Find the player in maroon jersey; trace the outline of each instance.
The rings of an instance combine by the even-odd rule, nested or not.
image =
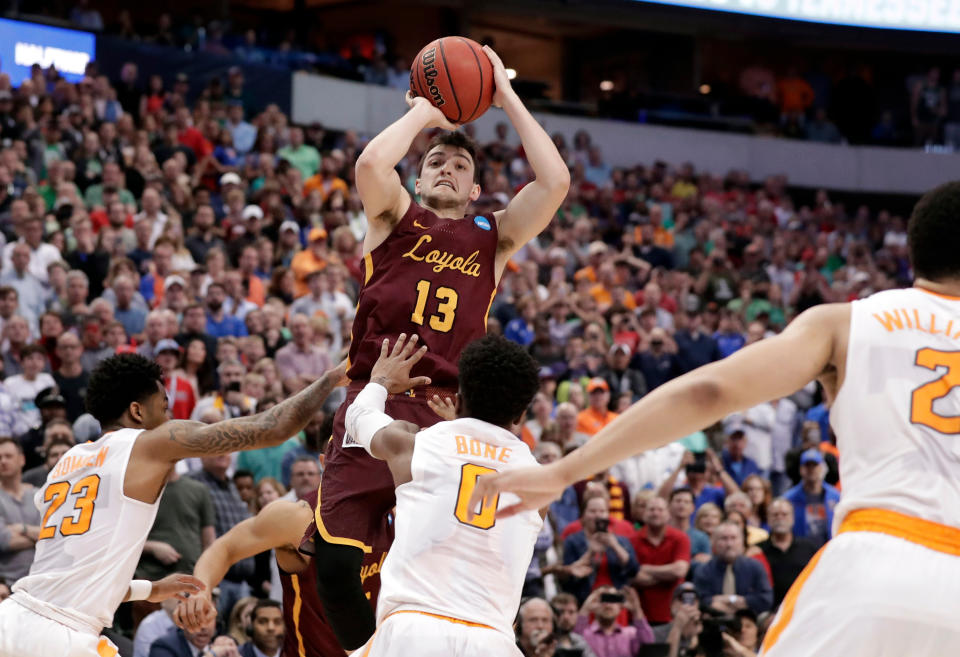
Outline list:
[[[296,550],[306,528],[313,520],[317,494],[312,492],[299,501],[277,500],[268,505],[256,516],[239,523],[213,543],[202,555],[195,566],[196,577],[208,586],[203,592],[193,595],[178,606],[174,614],[175,624],[192,632],[208,626],[218,615],[210,593],[232,565],[241,560],[271,549],[275,551],[282,586],[285,633],[282,655],[294,657],[332,657],[344,654],[326,621],[316,590],[315,561]],[[370,564],[363,569],[363,574],[378,573],[386,553],[370,556]]]
[[[353,325],[348,394],[335,419],[333,436],[328,447],[316,514],[316,528],[311,528],[301,549],[316,555],[318,591],[335,634],[345,650],[361,647],[376,629],[373,611],[379,589],[379,576],[360,578],[361,566],[373,555],[388,549],[392,541],[391,510],[395,504],[394,483],[385,462],[373,459],[344,435],[344,411],[366,384],[382,340],[403,333],[416,335],[430,349],[412,374],[429,378],[431,384],[388,397],[386,413],[425,428],[441,419],[426,405],[431,395],[455,396],[458,356],[464,345],[485,335],[487,313],[507,262],[514,253],[546,227],[567,194],[570,173],[552,141],[512,90],[502,61],[488,46],[484,50],[494,66],[494,104],[504,109],[519,136],[535,176],[503,210],[486,215],[467,215],[468,206],[481,194],[475,144],[463,132],[447,132],[432,140],[421,162],[415,189],[422,203],[415,203],[394,170],[423,129],[456,129],[428,100],[407,94],[408,112],[378,135],[365,147],[356,164],[356,184],[370,225],[364,240],[365,276]]]

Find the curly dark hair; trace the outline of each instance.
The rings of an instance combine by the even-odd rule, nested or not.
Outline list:
[[[525,349],[516,343],[498,336],[488,336],[470,343],[461,354],[459,364],[459,389],[466,412],[470,416],[505,428],[520,418],[539,388],[538,365]]]
[[[934,281],[953,278],[960,278],[960,220],[960,180],[943,184],[925,193],[915,207],[908,223],[908,241],[911,261],[916,276]]]
[[[158,384],[162,385],[163,376],[161,368],[154,362],[137,354],[118,354],[110,357],[101,362],[92,372],[87,390],[86,401],[86,408],[101,424],[105,428],[119,420],[132,402],[143,402],[152,395],[158,392]]]
[[[468,135],[460,130],[449,132],[442,132],[433,137],[427,146],[418,164],[417,171],[419,176],[428,155],[436,146],[450,146],[467,151],[474,166],[474,183],[480,184],[480,168],[477,163],[478,144]]]

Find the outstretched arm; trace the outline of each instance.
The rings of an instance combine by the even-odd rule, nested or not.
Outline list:
[[[264,412],[252,416],[237,418],[211,424],[188,421],[169,421],[153,430],[145,431],[137,441],[137,447],[152,456],[172,462],[185,458],[226,454],[236,451],[253,449],[278,445],[299,432],[321,408],[332,390],[345,381],[346,360],[299,393]]]
[[[212,544],[199,558],[194,569],[194,576],[206,587],[200,595],[194,595],[180,603],[174,614],[174,621],[179,627],[192,631],[205,627],[216,615],[216,609],[211,600],[211,592],[221,581],[231,566],[244,559],[268,550],[286,547],[295,549],[307,527],[313,519],[313,511],[306,501],[295,502],[284,500],[276,500],[264,508],[259,514],[236,525]]]
[[[159,603],[171,598],[175,598],[182,601],[187,600],[190,595],[196,595],[205,592],[204,583],[194,576],[180,573],[174,573],[156,581],[136,580],[132,581],[122,601],[126,602],[132,600],[144,600],[155,603]]]
[[[662,385],[635,404],[592,438],[586,445],[553,464],[539,468],[523,468],[504,473],[480,477],[468,508],[477,508],[485,497],[489,499],[503,491],[514,492],[522,501],[497,513],[503,518],[527,509],[536,509],[558,497],[566,486],[589,477],[634,454],[659,447],[711,424],[733,412],[749,408],[759,403],[791,394],[811,380],[826,374],[831,366],[842,369],[850,314],[849,304],[834,304],[815,307],[802,314],[780,334],[740,350],[728,358],[702,367]]]
[[[366,215],[370,220],[370,229],[364,241],[364,252],[368,253],[387,237],[401,217],[405,214],[411,202],[410,195],[403,186],[395,168],[406,155],[417,134],[426,129],[436,127],[452,130],[456,127],[445,118],[441,111],[432,105],[427,99],[413,96],[408,91],[406,99],[410,109],[405,115],[386,128],[365,146],[356,163],[356,184]]]
[[[301,392],[265,412],[248,417],[237,418],[211,424],[177,420],[167,422],[154,429],[144,431],[135,441],[124,480],[124,495],[146,503],[154,503],[164,482],[175,462],[183,458],[222,455],[234,452],[278,445],[299,432],[322,407],[326,399],[334,388],[345,383],[346,360]]]
[[[510,256],[543,230],[550,222],[566,196],[570,182],[569,171],[552,140],[526,108],[511,86],[503,64],[498,55],[487,45],[483,49],[494,67],[495,90],[493,104],[503,108],[518,134],[536,178],[521,189],[504,210],[495,213],[501,240],[501,247],[497,257],[498,271],[502,270]]]

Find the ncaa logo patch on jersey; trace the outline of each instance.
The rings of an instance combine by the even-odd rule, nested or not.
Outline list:
[[[482,216],[476,216],[474,219],[474,223],[480,228],[486,231],[491,230],[491,225],[489,221],[486,217]]]

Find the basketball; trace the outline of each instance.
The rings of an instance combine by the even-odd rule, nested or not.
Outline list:
[[[414,95],[426,98],[435,106],[453,123],[464,124],[479,118],[491,105],[494,90],[493,69],[492,64],[478,43],[465,37],[447,36],[433,41],[425,46],[413,61],[410,77],[410,89]]]

